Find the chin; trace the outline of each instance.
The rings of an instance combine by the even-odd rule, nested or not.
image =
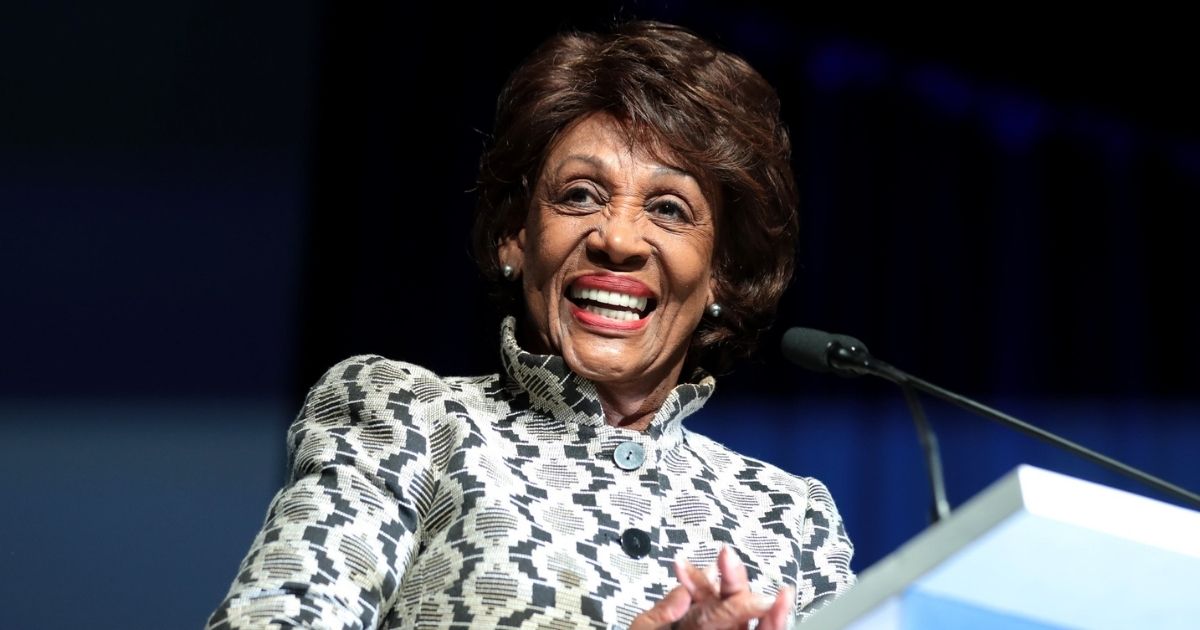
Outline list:
[[[646,361],[647,352],[640,348],[630,346],[638,345],[635,340],[606,338],[582,331],[576,331],[563,346],[563,357],[568,367],[577,374],[598,383],[620,383],[645,379],[654,371],[652,361]]]
[[[588,332],[576,331],[576,335],[566,340],[562,354],[567,365],[573,372],[598,384],[617,385],[633,385],[636,390],[655,389],[664,386],[675,386],[675,382],[665,383],[671,377],[672,367],[682,361],[667,349],[642,345],[646,341],[654,341],[652,336],[633,338],[619,338],[601,337]]]

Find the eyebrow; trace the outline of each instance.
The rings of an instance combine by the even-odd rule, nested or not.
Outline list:
[[[683,169],[671,166],[660,166],[655,169],[655,174],[668,174],[687,177],[697,181],[700,181],[691,173]]]
[[[571,154],[562,160],[556,168],[556,172],[561,171],[570,161],[581,161],[590,165],[599,170],[606,171],[607,167],[604,162],[597,157],[586,154]]]

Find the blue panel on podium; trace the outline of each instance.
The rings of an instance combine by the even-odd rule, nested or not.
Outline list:
[[[1024,465],[971,500],[947,520],[932,527],[865,572],[854,589],[812,617],[805,628],[901,629],[960,628],[987,629],[1085,628],[1134,628],[1179,629],[1200,627],[1200,600],[1195,591],[1200,583],[1200,513]]]
[[[1044,630],[1058,627],[1024,618],[1014,616],[991,609],[976,606],[952,599],[939,597],[914,589],[903,596],[904,603],[902,609],[901,626],[907,629],[952,628],[978,630]]]

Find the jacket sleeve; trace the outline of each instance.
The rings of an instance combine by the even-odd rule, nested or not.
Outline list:
[[[272,500],[263,526],[254,541],[226,598],[208,620],[209,629],[270,628],[375,628],[395,600],[401,578],[410,563],[421,524],[422,498],[432,496],[433,476],[430,472],[426,431],[410,386],[412,366],[375,357],[355,357],[335,366],[310,390],[301,413],[289,430],[289,482]]]
[[[840,516],[828,490],[820,481],[812,478],[804,478],[808,485],[805,517],[801,528],[802,548],[800,567],[800,585],[798,589],[796,607],[799,619],[803,620],[824,605],[853,586],[856,578],[850,567],[853,551],[853,546],[846,533]]]

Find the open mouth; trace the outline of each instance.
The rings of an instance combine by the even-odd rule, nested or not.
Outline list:
[[[648,317],[655,309],[657,301],[644,286],[635,286],[634,283],[610,281],[605,277],[587,276],[575,282],[568,288],[566,297],[579,308],[592,314],[618,322],[634,322]],[[595,285],[606,285],[606,288],[599,288]]]

